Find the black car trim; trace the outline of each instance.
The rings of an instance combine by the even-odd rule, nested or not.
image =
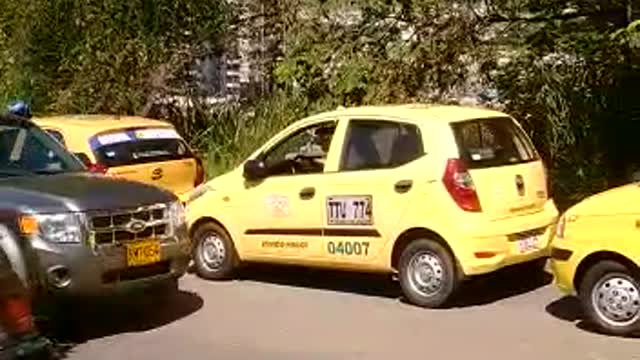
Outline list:
[[[249,229],[245,231],[245,235],[286,235],[309,236],[325,236],[348,237],[381,237],[381,234],[375,229],[347,228],[266,228],[262,229]]]
[[[563,261],[567,261],[572,256],[573,252],[573,251],[565,249],[554,247],[552,247],[551,252],[551,258],[555,260]]]

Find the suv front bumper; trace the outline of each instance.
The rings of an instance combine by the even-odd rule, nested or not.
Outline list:
[[[41,289],[56,295],[71,296],[87,296],[102,295],[106,292],[139,288],[172,279],[177,279],[185,274],[190,261],[190,244],[185,225],[175,231],[174,236],[160,240],[160,261],[147,265],[133,267],[127,265],[127,254],[126,246],[122,244],[101,245],[94,248],[83,244],[57,244],[45,241],[39,238],[33,238],[32,243],[39,266],[39,277]]]

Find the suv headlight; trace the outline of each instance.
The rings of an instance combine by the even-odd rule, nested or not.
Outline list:
[[[169,215],[171,223],[174,229],[184,225],[186,221],[186,217],[184,207],[180,201],[176,201],[169,205]]]
[[[86,226],[86,218],[84,214],[78,213],[60,213],[56,214],[32,214],[21,217],[20,226],[23,233],[27,235],[38,235],[43,239],[54,243],[69,244],[78,244],[83,242]]]

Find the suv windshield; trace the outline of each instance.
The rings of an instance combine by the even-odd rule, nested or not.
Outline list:
[[[53,174],[84,171],[85,169],[82,163],[67,151],[53,138],[38,127],[28,123],[0,122],[0,177],[33,175],[38,174]]]

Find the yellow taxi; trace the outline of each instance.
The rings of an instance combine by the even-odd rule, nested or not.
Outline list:
[[[190,191],[205,181],[205,173],[202,161],[181,137],[173,126],[166,122],[142,117],[102,115],[65,115],[36,118],[32,120],[73,152],[86,163],[90,171],[150,184],[169,190],[185,201]]]
[[[558,215],[554,202],[548,196],[545,169],[535,148],[518,123],[505,113],[472,107],[408,104],[400,105],[344,108],[303,118],[283,130],[257,149],[241,166],[196,188],[186,206],[197,273],[208,280],[230,277],[237,266],[246,262],[261,262],[397,274],[403,292],[409,301],[422,307],[437,307],[447,303],[464,278],[524,262],[539,264],[546,258],[550,230]]]
[[[559,219],[551,246],[551,268],[554,274],[554,282],[563,292],[570,295],[577,293],[581,301],[587,321],[596,326],[602,331],[616,335],[626,335],[640,330],[640,241],[640,184],[633,183],[606,191],[588,198],[569,209]]]

